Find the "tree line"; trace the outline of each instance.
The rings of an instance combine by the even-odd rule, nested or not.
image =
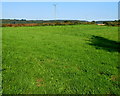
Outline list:
[[[104,24],[108,26],[119,26],[120,24],[120,22],[119,24],[120,20],[110,21],[90,21],[92,22],[77,20],[29,20],[23,19],[19,20],[15,19],[2,19],[0,20],[1,22],[1,26],[4,27],[10,27],[25,26],[48,26],[63,25],[70,25],[85,24]]]

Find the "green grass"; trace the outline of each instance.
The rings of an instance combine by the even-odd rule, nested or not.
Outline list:
[[[119,94],[119,89],[120,85],[118,83],[118,68],[119,70],[118,61],[118,51],[117,47],[119,43],[118,42],[118,28],[116,27],[101,26],[93,25],[73,25],[69,26],[51,26],[29,27],[4,27],[3,30],[3,54],[2,58],[3,66],[2,64],[3,70],[2,69],[3,79],[3,94]]]

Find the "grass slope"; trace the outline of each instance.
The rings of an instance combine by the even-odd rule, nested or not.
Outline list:
[[[29,27],[9,27],[3,28],[3,55],[2,59],[3,65],[3,93],[6,94],[118,94],[120,90],[119,91],[118,78],[118,50],[116,46],[118,45],[118,27],[112,27],[92,25],[69,25],[67,26],[51,26]],[[106,46],[101,46],[101,44],[104,45]]]

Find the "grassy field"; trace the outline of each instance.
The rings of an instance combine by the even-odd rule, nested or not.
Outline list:
[[[3,65],[2,64],[3,70],[2,69],[3,79],[3,94],[119,94],[119,90],[120,86],[118,83],[118,70],[120,66],[118,66],[118,52],[119,54],[118,45],[118,27],[113,27],[93,25],[67,25],[65,26],[49,26],[27,27],[5,27],[1,30],[3,30],[3,55],[2,59]]]

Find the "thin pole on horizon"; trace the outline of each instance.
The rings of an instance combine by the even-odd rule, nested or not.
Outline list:
[[[56,22],[56,6],[58,5],[54,4],[53,3],[54,8],[54,12],[55,18],[54,16]]]

